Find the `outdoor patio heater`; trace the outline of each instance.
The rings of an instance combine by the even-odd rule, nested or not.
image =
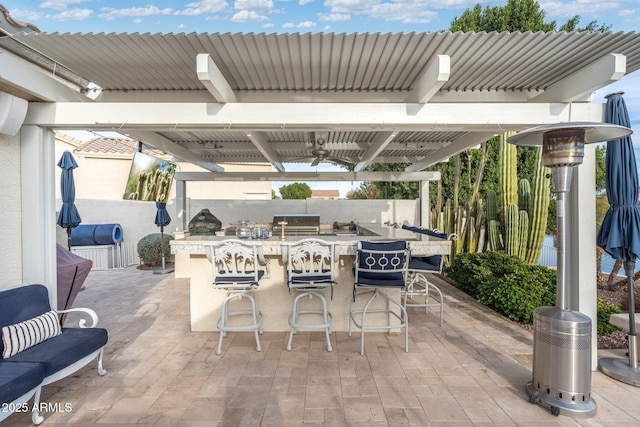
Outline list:
[[[593,416],[596,411],[596,403],[591,397],[591,363],[592,323],[589,317],[573,309],[570,296],[571,285],[567,268],[566,243],[568,220],[567,196],[571,186],[573,168],[583,162],[585,143],[602,142],[621,138],[630,134],[631,130],[626,127],[602,123],[580,122],[571,122],[536,127],[521,132],[508,138],[508,142],[518,145],[531,146],[542,145],[542,163],[551,169],[552,186],[557,198],[557,291],[555,307],[538,307],[534,311],[533,378],[527,386],[530,402],[546,407],[554,415],[561,414],[583,417]]]

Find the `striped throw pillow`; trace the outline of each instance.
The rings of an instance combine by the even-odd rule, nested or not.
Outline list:
[[[34,318],[15,324],[6,326],[2,328],[2,338],[4,349],[2,355],[3,358],[8,358],[37,344],[51,338],[61,334],[61,329],[56,312],[53,310]]]

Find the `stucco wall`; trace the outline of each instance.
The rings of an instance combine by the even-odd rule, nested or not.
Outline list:
[[[0,178],[0,187],[3,193],[2,200],[0,204],[0,218],[2,218],[2,231],[0,241],[2,252],[0,259],[0,289],[12,287],[22,284],[22,256],[21,233],[22,228],[21,221],[21,187],[20,164],[20,135],[12,136],[0,134],[0,157],[3,163]]]
[[[300,213],[319,213],[322,223],[331,225],[334,221],[347,222],[356,219],[363,225],[370,223],[382,224],[387,221],[402,223],[418,224],[418,202],[413,200],[239,200],[189,199],[187,221],[197,214],[203,208],[209,209],[222,223],[224,228],[240,219],[246,219],[259,223],[271,224],[273,216],[277,214]],[[134,251],[139,240],[148,234],[160,232],[154,223],[156,211],[155,203],[138,201],[116,200],[80,199],[75,202],[84,224],[106,224],[117,223],[122,226],[124,241],[133,245]],[[182,225],[176,219],[175,200],[169,200],[167,208],[173,220],[165,229],[166,233],[182,230]],[[60,243],[60,236],[64,237],[64,231],[57,226]]]

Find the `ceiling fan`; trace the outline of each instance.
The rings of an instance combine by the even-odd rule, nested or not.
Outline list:
[[[338,164],[349,167],[354,165],[349,159],[335,156],[331,155],[330,151],[323,148],[323,147],[326,142],[325,138],[316,134],[315,137],[315,147],[311,152],[311,156],[303,157],[295,159],[293,161],[306,160],[311,160],[311,166],[316,166],[322,162],[329,162]]]

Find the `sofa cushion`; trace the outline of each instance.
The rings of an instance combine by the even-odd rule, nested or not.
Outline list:
[[[43,364],[45,371],[45,378],[71,365],[82,358],[103,347],[107,343],[108,339],[107,330],[102,328],[62,328],[62,333],[58,335],[15,355],[9,360],[14,361],[37,362]]]
[[[24,362],[0,361],[0,402],[5,403],[10,403],[31,390],[37,387],[44,379],[44,368],[40,363]]]
[[[49,300],[48,289],[42,285],[27,285],[16,288],[5,290],[0,293],[0,328],[9,325],[19,323],[38,316],[51,310]],[[0,339],[0,355],[3,349],[3,345]]]
[[[61,328],[56,312],[52,310],[34,318],[12,325],[4,326],[1,330],[3,347],[2,358],[8,358],[37,344],[60,334]]]

